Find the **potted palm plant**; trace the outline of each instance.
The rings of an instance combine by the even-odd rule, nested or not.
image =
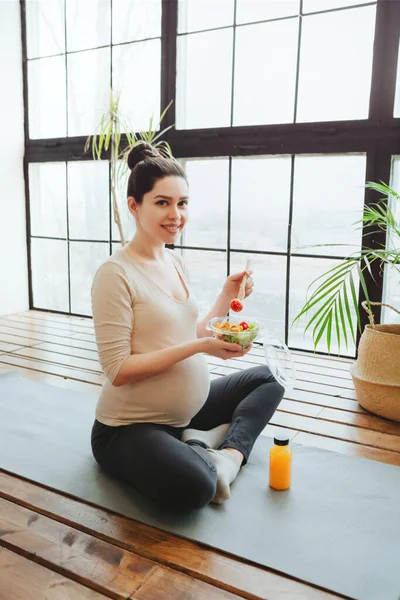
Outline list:
[[[373,277],[371,265],[377,261],[381,269],[394,269],[400,272],[400,224],[391,208],[391,201],[395,203],[400,201],[400,195],[385,183],[368,182],[365,186],[384,196],[376,203],[365,207],[360,224],[369,228],[368,236],[380,230],[386,233],[386,245],[376,248],[363,246],[360,252],[355,253],[312,282],[308,289],[313,289],[304,306],[294,320],[293,324],[312,310],[312,314],[305,327],[305,331],[312,329],[314,348],[325,338],[329,353],[332,343],[336,342],[340,350],[341,343],[348,345],[349,339],[356,340],[352,316],[352,310],[356,316],[357,327],[361,333],[361,325],[356,288],[357,276],[366,299],[362,304],[369,317],[369,321],[361,335],[356,362],[352,364],[350,369],[359,403],[369,411],[400,422],[400,324],[375,324],[372,306],[384,304],[377,302],[372,302],[369,296],[365,278],[366,271]],[[385,304],[394,311],[400,314],[397,308]]]
[[[107,152],[110,146],[109,162],[111,169],[111,191],[113,206],[113,216],[119,232],[122,247],[126,242],[117,201],[117,186],[118,182],[128,170],[127,157],[131,149],[141,140],[150,143],[167,156],[172,157],[172,152],[168,143],[159,139],[172,125],[159,132],[161,123],[172,102],[172,100],[162,113],[157,126],[153,125],[154,117],[150,118],[149,129],[135,134],[127,118],[120,114],[119,105],[122,92],[114,93],[110,87],[110,100],[108,109],[102,116],[98,125],[96,134],[87,138],[84,150],[87,152],[91,146],[93,159],[98,160],[104,159],[103,152]]]

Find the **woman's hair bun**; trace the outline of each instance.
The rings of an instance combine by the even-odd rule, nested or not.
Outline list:
[[[133,170],[137,164],[147,158],[159,158],[161,155],[157,148],[153,147],[150,143],[142,141],[138,141],[136,145],[132,148],[128,155],[127,162],[130,169]]]

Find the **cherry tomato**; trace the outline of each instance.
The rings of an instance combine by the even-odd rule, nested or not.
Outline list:
[[[240,312],[243,308],[243,306],[242,302],[237,299],[233,299],[230,304],[230,308],[235,312]]]
[[[249,328],[249,324],[246,322],[244,321],[240,323],[240,325],[243,329],[244,330],[250,329]]]

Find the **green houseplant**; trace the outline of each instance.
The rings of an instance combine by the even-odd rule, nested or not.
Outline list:
[[[159,132],[160,125],[172,103],[171,101],[160,116],[159,122],[155,125],[153,115],[150,119],[148,130],[135,133],[127,118],[120,113],[119,105],[122,92],[115,93],[110,88],[110,99],[107,111],[102,115],[95,134],[88,137],[84,149],[86,153],[91,147],[93,160],[105,160],[103,155],[110,147],[109,160],[111,171],[111,190],[114,220],[118,228],[122,247],[127,242],[123,231],[117,199],[117,186],[119,179],[123,177],[127,171],[127,157],[131,149],[141,140],[148,142],[159,149],[164,155],[172,157],[172,152],[168,143],[159,139],[172,125]]]
[[[379,232],[385,232],[386,244],[376,248],[364,245],[361,249],[312,282],[308,289],[309,295],[304,306],[294,320],[293,324],[304,316],[308,317],[305,332],[311,328],[315,350],[322,339],[326,339],[329,353],[334,340],[340,349],[342,341],[347,346],[350,338],[356,344],[355,329],[353,325],[352,310],[356,316],[356,325],[361,333],[361,325],[356,284],[358,278],[366,299],[362,304],[369,316],[369,322],[361,336],[357,359],[350,369],[359,403],[368,410],[382,416],[400,421],[400,325],[375,325],[371,306],[381,304],[370,300],[366,283],[366,272],[373,278],[372,265],[377,261],[380,269],[392,268],[400,272],[400,224],[391,208],[391,198],[395,204],[400,201],[400,195],[386,183],[367,182],[366,187],[375,191],[384,196],[375,203],[365,207],[361,220],[357,224],[362,227],[367,227],[367,237]],[[400,313],[396,308],[390,307],[395,311]]]

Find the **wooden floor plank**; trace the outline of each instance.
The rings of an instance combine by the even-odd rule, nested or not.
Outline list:
[[[0,600],[103,600],[107,597],[73,581],[22,556],[0,547],[0,571],[1,575]]]
[[[25,316],[13,315],[10,315],[1,317],[2,320],[6,320],[10,327],[25,328],[28,330],[31,328],[37,328],[46,333],[53,333],[57,335],[81,333],[90,333],[94,334],[94,328],[89,326],[76,325],[68,323],[57,323],[49,322],[46,320],[38,321]]]
[[[295,442],[303,445],[312,446],[353,456],[377,461],[398,466],[400,466],[400,453],[358,444],[342,440],[316,435],[310,433],[300,432],[295,438]]]
[[[8,330],[9,333],[14,333],[19,336],[22,332],[26,332],[30,337],[34,337],[37,339],[41,339],[42,334],[46,336],[47,340],[63,338],[64,339],[81,339],[85,341],[95,341],[95,337],[94,333],[84,333],[77,331],[68,332],[61,329],[59,330],[54,329],[47,326],[27,324],[13,321],[0,317],[0,326],[4,329]]]
[[[96,538],[57,521],[11,502],[0,498],[0,529],[2,533],[0,540],[0,546],[5,547],[61,574],[99,592],[121,600],[128,598],[150,577],[153,571],[159,568],[158,564],[112,544]]]
[[[350,372],[342,371],[338,372],[331,369],[329,375],[326,375],[324,371],[328,371],[329,370],[322,367],[317,369],[305,366],[304,370],[295,369],[298,381],[313,381],[316,383],[330,384],[349,389],[354,389]],[[249,354],[239,359],[229,359],[225,361],[216,357],[206,355],[207,363],[216,367],[220,366],[224,367],[228,367],[240,370],[250,368],[254,366],[266,364],[264,360],[251,361],[252,355]]]
[[[396,435],[400,437],[400,424],[381,417],[370,414],[360,414],[329,408],[325,408],[317,415],[321,419],[335,422],[348,424],[370,430],[383,432]]]
[[[345,368],[338,369],[333,367],[320,366],[311,359],[307,362],[295,360],[294,363],[297,374],[301,373],[314,374],[317,376],[326,376],[328,379],[333,378],[344,379],[347,381],[352,381],[351,375],[349,371],[349,366],[345,365]],[[264,356],[257,353],[252,348],[250,352],[239,359],[232,359],[225,360],[215,357],[210,356],[206,359],[215,365],[236,366],[242,369],[247,368],[251,365],[262,364],[266,364],[266,360]]]
[[[0,325],[0,341],[4,341],[21,345],[22,346],[32,346],[44,342],[52,342],[71,347],[75,346],[79,348],[94,350],[96,349],[96,343],[72,337],[66,339],[62,336],[50,336],[46,334],[25,333],[22,329],[20,334],[16,335],[14,329]]]
[[[41,325],[58,329],[78,332],[82,331],[87,333],[94,332],[94,328],[93,319],[91,318],[82,319],[76,323],[69,320],[60,320],[54,321],[48,317],[36,317],[36,315],[28,314],[14,314],[10,315],[4,315],[2,317],[22,323]]]
[[[311,391],[341,398],[356,399],[356,397],[354,389],[348,389],[326,384],[321,384],[312,382],[297,380],[294,385],[294,389],[298,390]],[[226,375],[237,372],[238,368],[219,366],[212,369],[213,373],[222,375]]]
[[[396,452],[400,452],[400,437],[398,436],[370,430],[339,423],[328,421],[324,421],[314,418],[276,411],[270,423],[282,427],[288,427],[294,430],[317,434],[342,440],[354,442],[362,445],[366,445]]]
[[[42,321],[60,323],[74,323],[80,325],[87,325],[92,327],[93,320],[89,317],[78,317],[71,315],[64,314],[37,310],[31,308],[31,310],[16,314],[20,315],[24,315],[29,317],[35,319]]]
[[[356,400],[356,395],[354,389],[347,389],[339,387],[334,386],[329,384],[322,384],[306,381],[297,380],[294,385],[295,389],[310,391],[313,391],[317,393],[330,395],[332,396],[354,400]]]
[[[98,354],[97,349],[87,349],[79,348],[75,346],[66,343],[62,345],[58,343],[50,342],[43,342],[37,343],[34,347],[38,349],[52,352],[56,352],[58,354],[63,354],[67,356],[80,357],[91,360],[98,361]]]
[[[160,567],[157,571],[153,573],[147,581],[142,585],[138,591],[134,592],[130,598],[137,600],[160,600],[180,598],[187,600],[239,600],[241,596],[213,587],[209,584],[178,572],[172,572],[164,567]]]
[[[319,406],[296,401],[288,400],[283,399],[279,405],[278,410],[280,411],[307,416],[315,417],[324,409]]]
[[[27,358],[36,359],[53,364],[61,365],[69,367],[74,367],[82,370],[86,370],[102,374],[102,369],[100,363],[96,360],[89,359],[65,355],[49,350],[43,350],[37,346],[34,347],[18,349],[12,354]]]
[[[330,377],[324,375],[306,372],[297,370],[297,381],[304,383],[310,382],[318,384],[322,384],[325,386],[334,386],[338,388],[349,390],[354,390],[354,386],[351,378],[339,378],[335,375]]]
[[[2,329],[0,326],[0,343],[5,343],[10,344],[21,347],[28,346],[32,346],[36,343],[36,339],[25,336],[19,335],[18,336],[2,331]]]
[[[288,399],[300,401],[318,405],[322,407],[330,407],[355,412],[365,412],[356,400],[352,400],[344,398],[340,398],[336,397],[304,390],[288,389],[285,393],[284,397]]]
[[[0,341],[0,352],[13,352],[18,350],[22,348],[22,346],[15,344]]]
[[[246,598],[269,600],[291,600],[295,598],[301,600],[331,600],[337,596],[280,575],[267,569],[261,568],[235,559],[215,550],[206,548],[187,540],[109,512],[101,508],[79,502],[37,485],[0,471],[0,496],[45,516],[52,518],[83,532],[144,557],[175,569],[213,585],[223,585],[228,591]]]
[[[322,365],[312,357],[307,361],[301,357],[300,361],[293,356],[295,369],[298,370],[298,366],[300,366],[301,370],[306,372],[325,375],[327,371],[330,376],[336,376],[339,378],[349,379],[349,367],[351,363],[348,366],[347,363],[343,364],[338,368],[332,364],[329,368],[327,365],[327,361],[322,363]],[[266,360],[263,353],[261,354],[253,347],[250,352],[244,356],[240,358],[240,361],[244,363],[257,364],[266,364]],[[221,364],[225,364],[226,361],[221,360]],[[239,359],[235,359],[236,362]]]
[[[0,356],[0,363],[19,367],[23,367],[41,372],[54,374],[76,380],[96,384],[101,384],[104,380],[104,376],[89,372],[71,368],[64,366],[58,366],[36,360],[23,358],[13,354],[5,354]]]
[[[2,364],[0,362],[0,373],[12,372],[16,372],[25,378],[46,383],[60,387],[93,394],[97,396],[100,394],[101,389],[101,385],[91,384],[84,382],[66,378],[62,375],[55,375],[37,371],[21,367],[16,367],[12,365]]]
[[[291,353],[295,361],[302,360],[311,362],[318,365],[323,365],[334,368],[343,369],[347,369],[346,365],[350,365],[354,360],[354,358],[350,358],[338,357],[334,355],[328,356],[311,352],[304,352],[297,350],[292,350]],[[260,357],[264,355],[264,351],[262,347],[255,344],[254,346],[256,355],[257,353]]]

